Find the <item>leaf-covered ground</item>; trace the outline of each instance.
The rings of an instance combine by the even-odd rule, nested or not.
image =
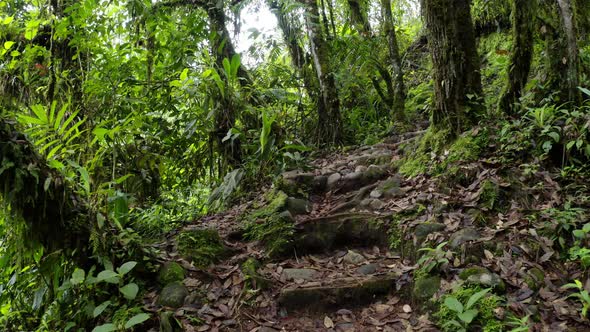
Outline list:
[[[495,154],[482,153],[476,161],[456,160],[437,176],[420,175],[407,178],[396,171],[400,159],[415,153],[415,143],[423,132],[392,138],[388,142],[326,156],[313,162],[311,171],[288,172],[271,187],[262,188],[251,200],[222,213],[205,217],[182,230],[167,235],[167,241],[157,245],[163,262],[176,260],[188,272],[183,282],[189,294],[178,309],[159,305],[161,285],[145,296],[145,309],[159,313],[163,325],[174,327],[172,316],[188,331],[440,331],[446,321],[439,315],[444,297],[466,287],[490,288],[499,300],[489,310],[487,319],[499,322],[501,331],[526,326],[532,331],[590,331],[590,326],[580,313],[582,306],[563,285],[578,280],[586,284],[590,282],[578,262],[568,260],[567,251],[572,241],[564,227],[576,228],[576,221],[585,219],[583,211],[569,207],[586,205],[581,186],[573,183],[559,185],[556,174],[546,171],[532,171],[506,163]],[[270,232],[256,241],[242,230],[247,222],[263,225],[270,222],[269,216],[259,212],[253,220],[247,221],[249,215],[271,204],[270,193],[281,189],[310,203],[293,208],[286,219],[293,227],[281,252],[269,252],[274,229],[259,228]],[[204,268],[196,266],[178,251],[177,239],[183,231],[205,228],[217,229],[227,249],[225,258]],[[485,314],[482,308],[468,330],[495,330],[483,318]],[[450,157],[450,153],[434,157],[439,163]],[[515,320],[529,316],[525,323],[517,324]],[[280,214],[280,208],[269,213]]]

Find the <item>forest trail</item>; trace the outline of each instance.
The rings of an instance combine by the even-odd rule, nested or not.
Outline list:
[[[159,313],[162,331],[176,331],[174,316],[186,331],[436,331],[430,298],[439,298],[459,283],[473,284],[507,294],[512,310],[527,313],[532,302],[544,320],[540,324],[560,330],[561,321],[569,321],[570,327],[580,323],[578,313],[552,281],[571,279],[567,267],[546,264],[554,253],[546,239],[523,225],[522,210],[539,209],[559,203],[559,186],[548,173],[537,173],[530,180],[538,186],[528,186],[516,179],[511,183],[505,179],[510,170],[501,170],[492,159],[460,164],[456,178],[418,176],[405,179],[390,165],[405,154],[412,153],[412,145],[405,144],[421,137],[422,131],[387,140],[377,145],[361,147],[342,154],[335,154],[313,161],[311,170],[288,171],[270,188],[262,188],[255,200],[233,207],[225,212],[205,217],[182,230],[168,234],[166,241],[158,245],[165,271],[178,262],[187,273],[177,277],[183,283],[170,283],[175,279],[159,277],[162,289],[155,289],[145,296],[146,310]],[[206,254],[208,249],[186,254],[178,245],[180,235],[187,232],[197,237],[201,229],[217,230],[223,242],[221,251],[211,250],[211,256],[227,257],[204,268],[199,268],[195,256]],[[494,306],[485,315],[503,316],[503,308]],[[194,243],[203,246],[205,242],[197,239]],[[175,272],[162,272],[170,277]]]

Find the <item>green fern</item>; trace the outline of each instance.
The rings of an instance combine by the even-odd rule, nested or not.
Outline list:
[[[19,122],[26,128],[26,133],[34,144],[39,147],[39,151],[43,156],[49,160],[65,160],[70,155],[79,150],[79,145],[77,141],[86,130],[80,127],[85,123],[85,119],[78,119],[79,109],[69,113],[69,103],[64,104],[58,111],[57,102],[54,101],[48,110],[44,105],[37,104],[30,107],[31,115],[20,114],[18,117]]]

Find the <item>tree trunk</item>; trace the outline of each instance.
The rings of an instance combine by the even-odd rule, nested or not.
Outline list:
[[[292,64],[298,75],[303,81],[304,86],[312,102],[318,107],[320,102],[318,95],[317,83],[314,82],[313,74],[310,67],[308,65],[310,61],[309,56],[303,49],[298,40],[299,31],[291,24],[287,13],[285,13],[283,5],[276,0],[269,1],[269,6],[277,18],[278,25],[282,33],[283,39],[286,45],[292,60]]]
[[[472,100],[481,94],[482,90],[478,56],[475,41],[475,36],[470,11],[470,0],[422,0],[422,12],[429,35],[429,47],[433,62],[434,75],[435,103],[432,118],[432,125],[440,129],[449,129],[453,134],[457,134],[468,128],[475,120],[475,115],[473,109],[469,112]]]
[[[393,19],[391,7],[391,0],[382,0],[382,5],[383,29],[387,39],[390,62],[392,67],[393,79],[394,84],[393,91],[393,102],[391,106],[394,119],[401,122],[405,122],[405,98],[406,98],[402,67],[401,57],[400,57],[395,28],[393,25]]]
[[[47,166],[45,161],[23,135],[14,128],[14,123],[0,116],[0,185],[4,203],[8,205],[13,216],[22,218],[27,226],[24,240],[30,240],[41,244],[49,251],[61,249],[84,249],[89,241],[90,228],[86,206],[77,197],[74,192],[68,190],[64,179],[56,172]]]
[[[576,20],[572,6],[571,0],[557,0],[560,11],[561,23],[567,42],[567,62],[566,81],[568,101],[579,102],[580,98],[580,94],[578,89],[579,83],[579,60],[577,40],[577,33]]]
[[[236,116],[238,112],[231,96],[226,94],[225,98],[219,103],[218,108],[215,113],[215,129],[214,133],[218,147],[226,163],[233,168],[237,167],[242,163],[241,144],[239,139],[224,139],[230,130],[235,126]],[[222,1],[211,0],[207,3],[206,8],[212,35],[210,42],[211,52],[214,56],[217,69],[222,71],[223,67],[223,60],[226,58],[230,60],[236,55],[235,49],[226,26],[226,18]],[[237,75],[239,79],[239,84],[243,87],[252,85],[252,80],[248,72],[240,65]],[[220,169],[220,174],[225,173]]]
[[[318,136],[320,144],[336,144],[341,142],[341,132],[342,128],[339,104],[338,93],[332,71],[330,67],[330,62],[328,45],[323,35],[319,19],[318,6],[316,0],[308,0],[305,7],[306,11],[305,19],[315,71],[318,79],[321,99],[320,107],[318,107]]]
[[[505,112],[510,113],[515,110],[515,104],[519,102],[519,99],[526,84],[530,70],[533,53],[534,40],[533,39],[534,26],[533,22],[535,17],[536,5],[536,0],[514,0],[512,11],[512,23],[513,45],[510,64],[508,72],[508,82],[499,102],[499,108]]]
[[[350,17],[351,25],[360,33],[366,36],[370,36],[371,32],[370,24],[368,20],[367,13],[366,6],[362,6],[360,0],[347,0],[348,5],[350,12]]]

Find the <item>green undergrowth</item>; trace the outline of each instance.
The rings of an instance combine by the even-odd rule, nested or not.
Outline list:
[[[219,234],[214,229],[198,229],[196,230],[190,230],[181,232],[177,238],[178,244],[178,252],[182,255],[193,261],[194,265],[200,268],[204,268],[216,262],[227,254],[227,249],[223,244]]]
[[[262,206],[243,216],[245,236],[246,240],[254,240],[262,242],[265,246],[269,256],[276,256],[285,252],[291,243],[294,232],[294,221],[290,213],[286,210],[286,205],[287,195],[281,191],[272,191],[267,194]]]
[[[404,233],[402,227],[403,221],[414,219],[427,209],[423,204],[418,204],[411,209],[394,214],[390,225],[388,233],[389,245],[390,249],[395,250],[399,250],[404,242]]]
[[[441,175],[449,170],[453,170],[453,165],[460,163],[464,163],[476,161],[486,149],[488,142],[488,135],[487,130],[478,128],[465,132],[450,143],[447,143],[451,135],[449,131],[445,130],[436,130],[430,127],[417,145],[413,152],[402,159],[399,165],[399,172],[407,177],[413,177],[422,174],[429,174],[434,176]]]
[[[475,309],[477,313],[475,317],[471,323],[466,323],[467,331],[500,332],[504,330],[504,322],[498,319],[495,314],[495,310],[502,306],[502,298],[492,293],[488,293],[474,303],[471,308]],[[477,286],[470,286],[463,285],[454,289],[451,293],[441,297],[439,309],[433,314],[439,327],[444,331],[458,331],[458,327],[448,323],[454,320],[460,321],[457,312],[450,309],[444,302],[449,298],[456,298],[464,307],[473,295],[483,290]]]

